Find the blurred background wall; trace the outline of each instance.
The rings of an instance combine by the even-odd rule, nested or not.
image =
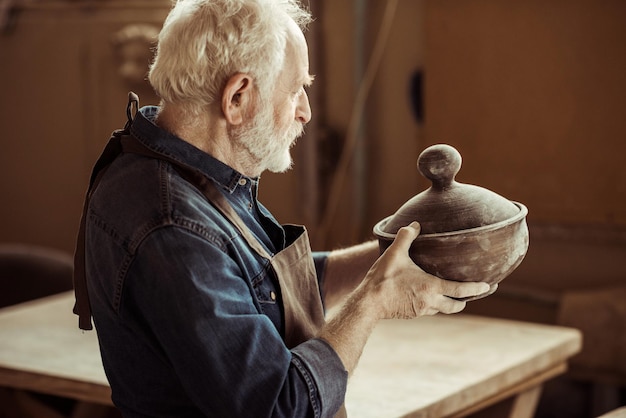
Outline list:
[[[315,249],[328,249],[372,238],[371,227],[429,184],[416,171],[416,158],[427,145],[442,142],[456,146],[465,159],[457,180],[485,187],[529,206],[530,248],[526,259],[494,296],[468,305],[467,312],[586,328],[586,351],[574,368],[585,379],[618,388],[625,383],[626,315],[616,298],[625,285],[626,227],[626,2],[619,0],[529,0],[522,2],[490,0],[310,0],[316,20],[307,33],[315,84],[310,93],[314,119],[294,150],[295,168],[287,174],[264,174],[260,197],[282,222],[303,223],[308,227]],[[137,91],[143,104],[159,103],[137,68],[146,68],[153,38],[169,9],[170,0],[15,0],[1,3],[0,29],[0,241],[42,245],[72,253],[89,171],[112,130],[124,125],[127,91]],[[586,303],[585,315],[571,316],[572,300]],[[613,348],[607,355],[588,350],[603,344]],[[612,389],[595,395],[600,398],[624,396]]]
[[[139,80],[133,78],[132,67],[146,65],[142,53],[150,53],[149,37],[159,30],[170,5],[170,1],[32,1],[4,2],[0,38],[0,173],[0,241],[24,242],[73,251],[84,196],[91,168],[113,130],[124,126],[127,91],[135,89],[145,103],[154,103],[156,99],[141,75]]]

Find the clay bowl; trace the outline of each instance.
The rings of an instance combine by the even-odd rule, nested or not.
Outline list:
[[[409,200],[393,215],[382,220],[375,225],[373,231],[379,242],[381,253],[394,241],[398,229],[415,221],[420,222],[422,231],[410,248],[409,255],[424,271],[444,279],[459,281],[479,281],[489,283],[492,287],[487,293],[463,300],[475,300],[495,292],[498,284],[520,265],[527,252],[529,239],[526,217],[529,210],[521,203],[510,201],[486,189],[456,182],[454,178],[461,165],[461,155],[453,148],[443,143],[425,149],[418,160],[418,167],[421,173],[432,181],[432,187]]]

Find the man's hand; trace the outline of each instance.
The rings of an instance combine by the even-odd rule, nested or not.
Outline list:
[[[457,313],[465,307],[465,302],[452,299],[479,295],[489,291],[489,285],[485,283],[448,281],[429,274],[416,265],[409,256],[409,248],[420,232],[419,224],[415,222],[410,225],[400,229],[393,243],[378,259],[369,270],[361,283],[351,294],[337,315],[332,318],[321,331],[319,338],[326,340],[335,350],[341,359],[347,371],[351,374],[355,369],[365,344],[375,325],[380,319],[403,318],[414,318],[425,315],[433,315],[439,312],[446,313]]]
[[[459,312],[465,308],[465,302],[453,299],[475,296],[489,291],[489,285],[485,283],[469,282],[458,282],[440,279],[423,271],[409,256],[409,250],[412,243],[419,235],[420,227],[416,221],[412,224],[399,230],[393,243],[373,265],[362,283],[362,289],[356,289],[367,294],[367,298],[372,300],[372,304],[380,310],[379,319],[392,318],[413,318],[425,315],[433,315],[439,312],[448,314]]]

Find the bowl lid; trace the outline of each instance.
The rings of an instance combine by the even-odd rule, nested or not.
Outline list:
[[[452,146],[445,144],[437,144],[427,148],[418,156],[417,167],[421,174],[431,181],[432,185],[426,190],[416,195],[399,208],[395,214],[388,219],[382,227],[383,232],[394,234],[402,227],[416,221],[420,222],[422,234],[449,232],[479,227],[503,221],[517,215],[520,209],[513,203],[507,199],[487,189],[474,185],[457,182],[455,178],[461,167],[462,158],[459,152]]]

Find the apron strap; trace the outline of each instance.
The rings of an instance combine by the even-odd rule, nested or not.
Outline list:
[[[89,187],[84,202],[74,256],[74,263],[73,280],[76,302],[72,311],[79,316],[79,327],[84,330],[89,330],[93,329],[91,322],[91,309],[87,291],[85,264],[85,226],[87,213],[91,196],[107,168],[121,152],[121,147],[117,131],[110,139],[104,151],[96,163],[92,172]]]
[[[129,92],[129,97],[127,107],[127,122],[123,130],[114,131],[102,153],[96,162],[93,168],[84,202],[77,239],[74,260],[73,282],[76,301],[72,311],[79,316],[79,328],[85,330],[90,330],[94,328],[91,321],[91,307],[88,296],[86,278],[85,251],[85,230],[86,218],[90,200],[102,177],[112,162],[121,154],[122,150],[120,139],[123,135],[128,134],[133,120],[133,105],[136,113],[139,107],[139,98],[135,93]]]

